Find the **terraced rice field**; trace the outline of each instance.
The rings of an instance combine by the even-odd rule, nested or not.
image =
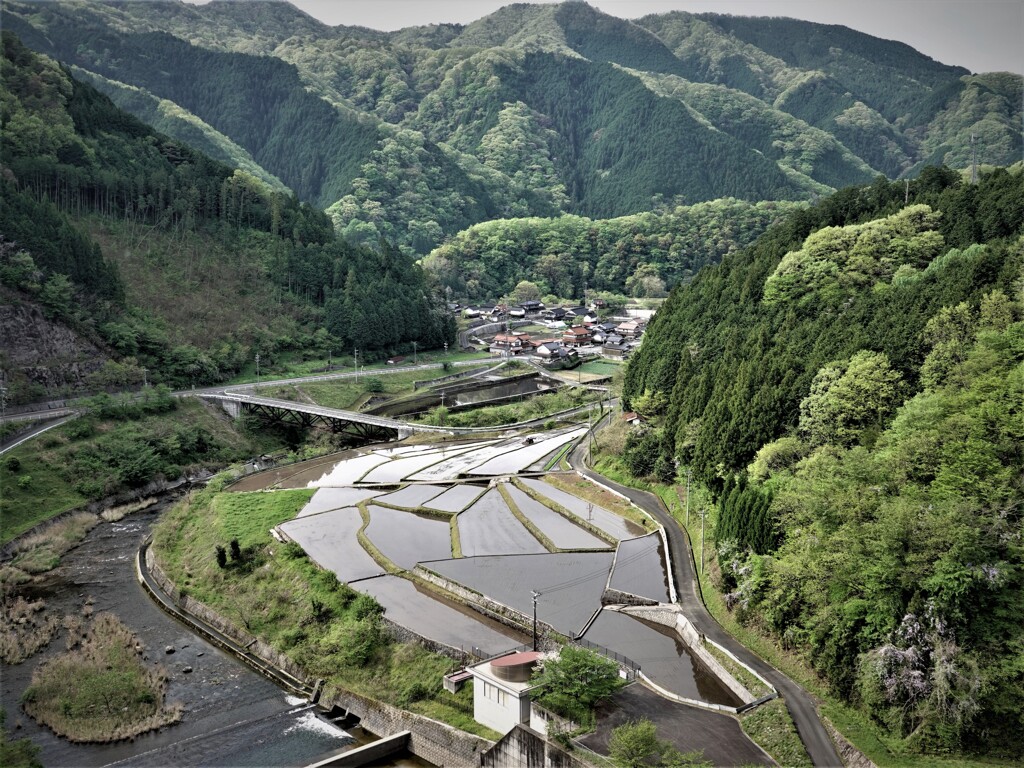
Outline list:
[[[427,502],[423,506],[429,509],[455,513],[464,510],[471,504],[484,492],[485,488],[469,484],[453,485],[443,493]]]
[[[532,478],[520,478],[524,485],[539,495],[556,503],[581,519],[587,521],[617,540],[636,537],[645,533],[643,529],[608,510],[593,504],[554,487],[544,481]]]
[[[346,488],[327,487],[318,489],[303,509],[298,514],[299,518],[335,509],[354,506],[360,502],[378,495],[380,492],[362,488]]]
[[[512,513],[497,489],[491,489],[468,509],[460,514],[457,519],[461,549],[464,557],[524,553],[542,553],[548,551],[522,524]]]
[[[394,506],[410,508],[420,507],[443,492],[445,488],[441,486],[429,485],[408,485],[398,491],[377,497],[376,501]]]
[[[449,579],[485,595],[528,616],[532,615],[532,590],[542,593],[537,602],[538,618],[554,627],[558,631],[570,636],[580,633],[598,609],[611,567],[612,553],[557,553],[477,557],[425,563],[425,567]]]
[[[588,549],[601,548],[606,549],[611,546],[602,539],[577,525],[559,513],[544,505],[513,485],[505,484],[507,491],[521,513],[559,549]]]
[[[351,507],[296,518],[277,526],[281,531],[301,546],[313,561],[322,567],[335,573],[342,582],[351,582],[381,574],[383,570],[362,547],[357,539],[357,533],[362,525],[362,519],[358,509]]]
[[[449,524],[446,520],[421,516],[416,514],[372,505],[367,506],[370,514],[370,522],[365,531],[366,536],[384,556],[403,569],[411,569],[421,560],[451,558],[451,536]]]
[[[671,601],[668,580],[664,564],[665,560],[661,536],[658,532],[642,537],[622,540],[619,544],[609,584],[612,589],[666,603]]]
[[[481,656],[495,655],[525,642],[525,636],[476,614],[469,609],[445,600],[405,579],[395,576],[384,576],[359,582],[353,588],[371,595],[384,607],[387,618],[405,627],[411,628],[422,637],[470,652],[474,651]]]
[[[687,647],[674,632],[663,626],[648,623],[622,613],[603,610],[583,637],[626,656],[639,664],[644,673],[659,685],[682,697],[731,706],[737,706],[742,703],[723,683],[692,655]]]

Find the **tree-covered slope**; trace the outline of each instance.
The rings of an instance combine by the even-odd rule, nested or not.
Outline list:
[[[495,217],[576,215],[614,217],[650,210],[659,198],[687,204],[729,196],[741,199],[806,199],[850,183],[868,182],[876,173],[913,176],[924,162],[966,163],[971,133],[978,137],[978,161],[990,165],[1008,165],[1020,157],[1019,76],[979,76],[933,61],[908,47],[842,28],[784,19],[750,19],[676,12],[625,22],[578,1],[556,5],[511,4],[467,26],[444,24],[385,33],[352,26],[328,27],[284,2],[29,3],[13,0],[3,5],[3,22],[31,46],[106,79],[99,85],[145,119],[155,119],[153,98],[158,99],[161,127],[183,141],[202,130],[209,149],[218,146],[241,162],[243,155],[308,201],[331,209],[336,225],[359,242],[386,237],[408,254],[422,255],[466,226]]]
[[[36,304],[47,319],[68,325],[117,361],[106,374],[78,384],[95,388],[124,386],[144,377],[177,385],[220,381],[244,368],[256,351],[268,361],[275,352],[311,346],[324,350],[356,344],[363,350],[398,350],[413,342],[432,347],[451,340],[452,329],[422,272],[410,259],[387,248],[373,249],[352,246],[338,239],[325,213],[151,129],[49,58],[28,50],[13,34],[4,31],[0,115],[4,139],[0,165],[0,278],[21,303]],[[8,370],[12,400],[41,396],[36,385],[49,379],[43,371]]]
[[[1020,612],[1024,606],[1024,553],[1020,548],[1024,430],[1024,178],[1020,165],[984,174],[976,187],[949,170],[928,168],[908,189],[881,179],[869,187],[849,188],[786,218],[745,251],[731,255],[671,295],[652,323],[626,374],[624,403],[648,417],[648,428],[628,439],[623,456],[631,471],[673,479],[678,461],[709,487],[717,504],[712,526],[726,602],[738,617],[802,656],[841,698],[873,721],[882,743],[894,752],[980,753],[1000,759],[1020,759],[1019,710],[1024,701]]]
[[[668,210],[600,220],[568,215],[555,218],[506,219],[474,225],[430,253],[423,266],[454,294],[476,302],[511,293],[521,281],[535,282],[541,295],[582,298],[584,290],[638,296],[663,296],[666,289],[691,279],[703,266],[717,263],[726,255],[747,246],[779,218],[799,205],[794,203],[747,203],[730,198]]]

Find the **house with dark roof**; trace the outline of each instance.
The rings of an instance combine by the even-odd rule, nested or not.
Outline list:
[[[565,330],[562,338],[563,344],[568,347],[578,347],[588,345],[592,342],[592,334],[589,328],[582,326],[574,326]]]

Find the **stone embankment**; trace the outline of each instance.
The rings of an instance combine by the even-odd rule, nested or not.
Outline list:
[[[493,746],[492,742],[423,716],[408,712],[383,702],[312,679],[296,664],[259,639],[246,632],[207,606],[182,593],[160,568],[152,551],[145,545],[138,554],[138,578],[162,607],[197,632],[288,689],[308,697],[326,710],[339,711],[357,718],[364,729],[381,737],[388,737],[405,731],[409,732],[408,749],[411,753],[435,765],[480,765],[481,753]]]

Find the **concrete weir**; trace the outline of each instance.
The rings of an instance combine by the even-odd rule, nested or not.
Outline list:
[[[365,765],[378,762],[391,756],[407,751],[412,733],[408,730],[404,730],[358,748],[322,760],[305,767],[309,768],[360,768]]]

